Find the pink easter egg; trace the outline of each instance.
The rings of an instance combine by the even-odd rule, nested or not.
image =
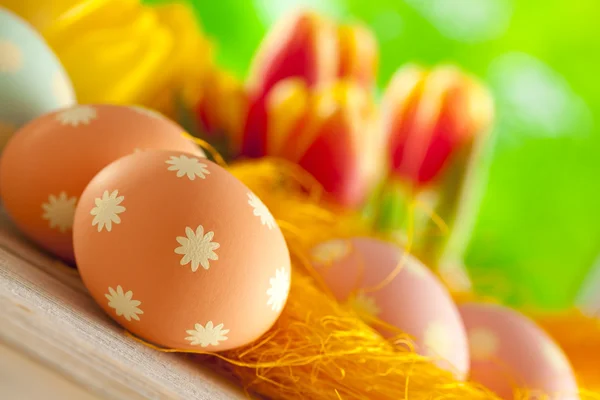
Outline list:
[[[456,307],[449,293],[432,272],[413,257],[405,254],[403,250],[393,244],[372,238],[359,237],[348,239],[338,239],[320,243],[312,249],[312,259],[316,269],[339,301],[351,303],[360,315],[369,314],[413,336],[419,353],[434,358],[439,366],[453,372],[461,379],[467,376],[469,364],[468,347],[465,330]],[[402,269],[388,284],[375,291],[370,290],[382,282],[395,270],[399,263],[403,263]],[[390,336],[390,332],[380,328],[380,333],[385,336]]]
[[[577,385],[572,368],[566,356],[553,339],[532,321],[516,311],[498,305],[469,303],[459,307],[467,332],[471,357],[471,380],[481,383],[504,399],[513,399],[519,391],[535,398],[546,398],[550,400],[579,400]]]

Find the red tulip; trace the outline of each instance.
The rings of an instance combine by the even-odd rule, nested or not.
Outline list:
[[[384,166],[383,132],[379,129],[377,109],[370,92],[354,81],[341,81],[311,89],[302,79],[290,78],[281,81],[275,85],[265,98],[260,109],[251,110],[249,117],[260,123],[263,134],[262,141],[263,145],[262,149],[266,155],[284,158],[299,164],[316,178],[338,203],[352,207],[360,204],[365,198],[368,192],[379,178]]]
[[[493,115],[493,106],[491,98],[487,91],[479,82],[452,66],[444,66],[428,71],[416,66],[411,66],[401,69],[394,75],[385,93],[382,108],[382,119],[383,129],[389,134],[389,148],[391,160],[391,173],[409,182],[416,187],[422,187],[436,180],[443,172],[454,157],[473,142],[476,137],[489,128]]]
[[[267,98],[275,85],[288,78],[294,78],[304,82],[308,87],[335,81],[338,68],[338,53],[336,27],[332,22],[313,12],[299,12],[282,19],[274,26],[263,41],[253,61],[247,85],[247,91],[250,103],[246,120],[243,129],[240,155],[248,157],[261,157],[267,154],[266,142],[267,132]]]
[[[265,105],[268,117],[268,123],[265,130],[266,153],[271,156],[293,158],[298,155],[290,153],[289,144],[297,140],[299,136],[304,129],[308,120],[312,98],[312,92],[303,80],[296,78],[289,78],[279,82],[268,94]]]
[[[273,28],[262,43],[254,59],[247,85],[248,96],[250,103],[243,130],[240,155],[248,157],[261,157],[271,153],[266,139],[272,136],[266,129],[273,130],[267,120],[273,106],[272,98],[290,93],[289,78],[293,79],[294,91],[304,84],[306,90],[325,85],[330,85],[339,79],[355,81],[367,88],[371,87],[375,79],[378,60],[377,44],[373,35],[364,27],[358,24],[337,26],[330,20],[311,12],[300,12],[281,19]],[[278,84],[283,81],[288,82],[283,89]],[[284,121],[294,116],[282,115]],[[278,87],[277,93],[271,93]]]
[[[300,12],[281,19],[270,31],[262,43],[253,61],[248,82],[248,89],[252,98],[261,98],[280,80],[291,77],[297,77],[302,79],[310,86],[334,80],[336,76],[338,67],[338,56],[336,28],[332,22],[317,14],[310,12]]]

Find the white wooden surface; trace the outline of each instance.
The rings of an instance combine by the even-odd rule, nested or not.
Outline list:
[[[240,390],[183,355],[161,353],[147,348],[125,336],[122,330],[99,309],[88,294],[77,276],[57,267],[52,258],[42,252],[22,238],[2,214],[0,218],[0,400],[61,399],[93,400],[100,399],[132,400],[139,399],[171,399],[199,400],[247,399]]]
[[[88,392],[81,387],[54,371],[42,365],[11,348],[0,344],[0,399],[33,399],[56,400],[72,399],[83,400],[99,400],[100,398]]]

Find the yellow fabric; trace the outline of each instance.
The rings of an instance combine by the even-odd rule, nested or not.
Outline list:
[[[212,46],[202,34],[190,9],[182,4],[168,4],[154,7],[141,4],[139,0],[58,0],[42,2],[38,0],[4,0],[3,5],[29,21],[44,37],[60,59],[72,80],[80,103],[91,103],[138,104],[157,109],[168,115],[173,115],[173,95],[183,90],[192,91],[199,88],[201,78],[212,61]]]

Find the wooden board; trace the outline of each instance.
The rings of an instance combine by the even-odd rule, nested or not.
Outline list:
[[[83,400],[100,400],[101,398],[90,393],[58,373],[42,365],[9,347],[0,344],[0,399],[33,399],[56,400],[72,399]]]
[[[241,390],[194,362],[184,355],[167,354],[154,351],[125,336],[121,328],[106,316],[90,297],[78,276],[58,266],[52,258],[25,240],[2,213],[0,217],[0,399],[78,399],[82,400],[103,399],[129,400],[142,399],[201,399],[214,400],[247,398]]]

